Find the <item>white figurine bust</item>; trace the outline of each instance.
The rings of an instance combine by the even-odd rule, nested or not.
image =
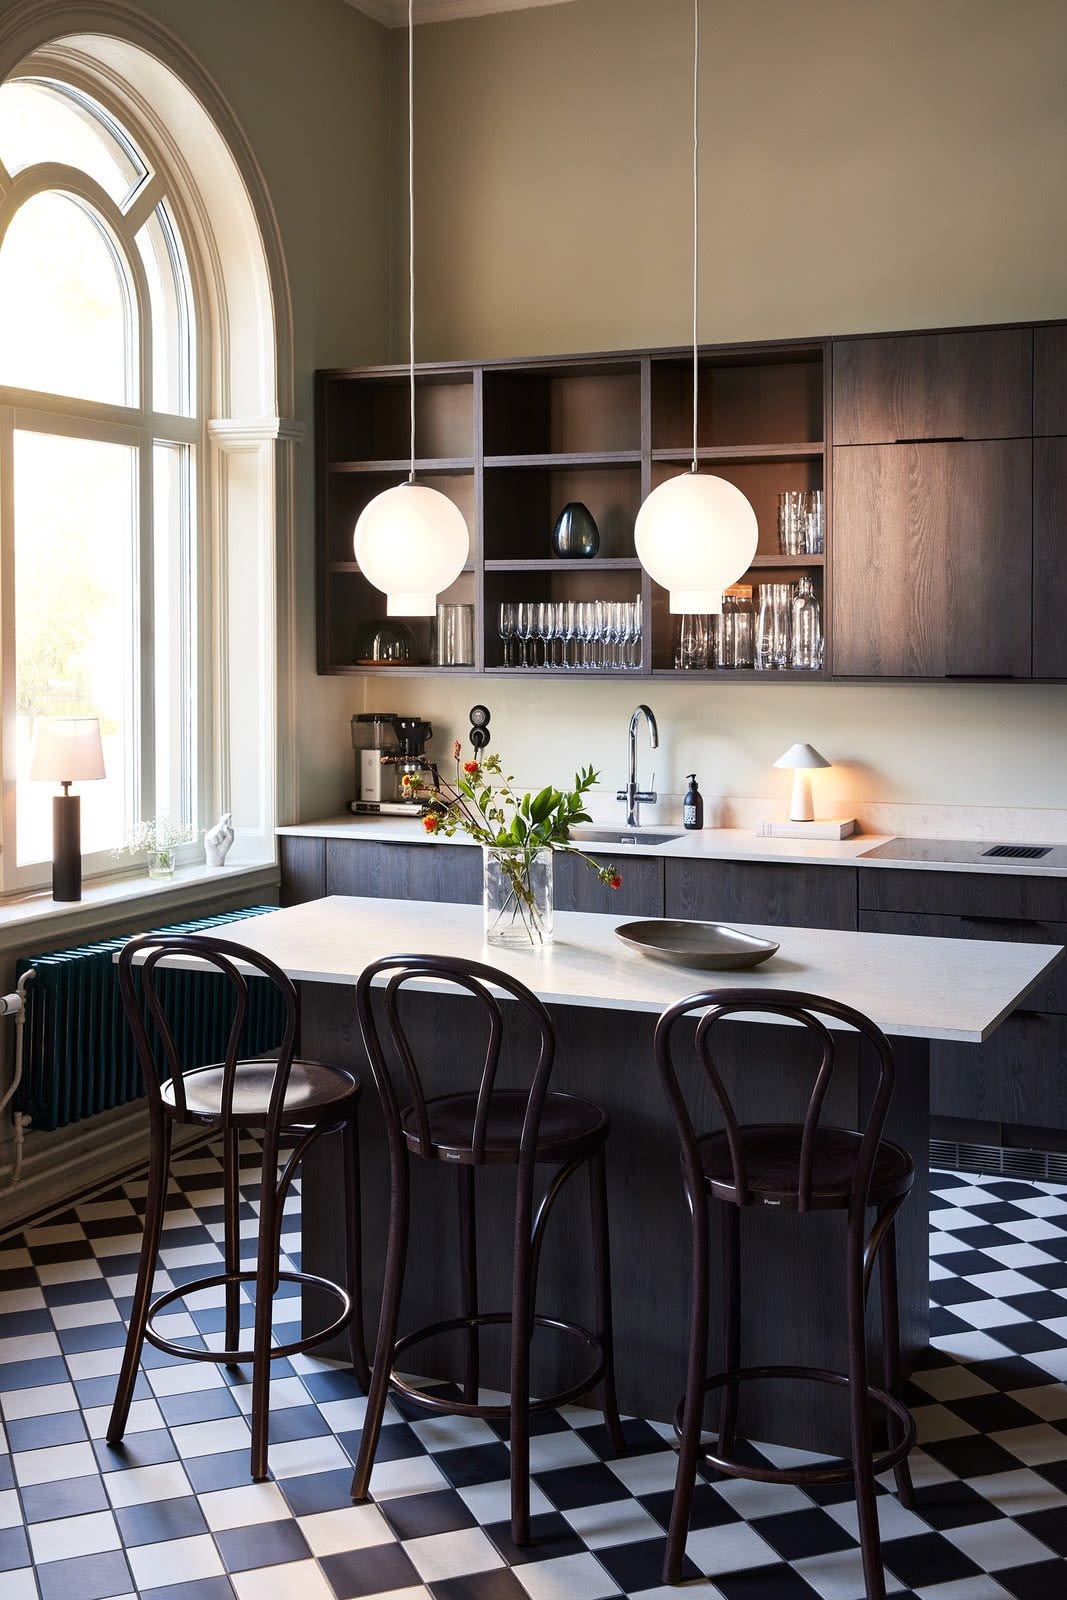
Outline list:
[[[235,834],[232,824],[232,813],[224,812],[213,828],[205,833],[204,838],[207,866],[220,867],[225,866],[225,858],[234,840]]]

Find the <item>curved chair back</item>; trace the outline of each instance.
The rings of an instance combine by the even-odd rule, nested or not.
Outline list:
[[[118,957],[120,992],[142,1068],[152,1115],[163,1112],[162,1087],[168,1077],[172,1084],[177,1118],[186,1119],[187,1107],[183,1069],[175,1034],[176,1019],[162,994],[157,967],[168,958],[193,956],[205,971],[223,975],[231,988],[234,1007],[222,1066],[223,1074],[219,1125],[225,1130],[232,1126],[233,1100],[242,1034],[248,1011],[248,976],[264,978],[272,982],[284,1005],[284,1027],[264,1126],[267,1140],[277,1140],[287,1085],[296,1047],[299,1027],[299,997],[295,985],[275,963],[238,943],[201,934],[144,934],[127,941]],[[154,1043],[147,1024],[150,1018],[156,1037]]]
[[[410,1038],[399,1012],[399,996],[408,985],[425,986],[427,979],[444,991],[457,990],[479,1001],[487,1024],[485,1048],[480,1067],[470,1149],[471,1165],[484,1163],[488,1122],[504,1037],[504,1022],[494,989],[506,993],[533,1022],[537,1055],[530,1081],[520,1144],[520,1166],[532,1163],[555,1053],[554,1027],[544,1004],[521,983],[491,966],[435,955],[401,954],[384,957],[365,968],[356,984],[357,1013],[385,1117],[391,1149],[396,1156],[404,1145],[400,1102],[372,1003],[372,990],[385,977],[383,1006],[386,1028],[395,1052],[407,1102],[412,1109],[417,1155],[432,1159],[433,1151],[425,1090]],[[454,1092],[464,1092],[470,1085],[454,1084]]]
[[[802,1125],[795,1204],[798,1211],[810,1210],[815,1154],[821,1115],[836,1065],[837,1048],[833,1032],[822,1019],[829,1018],[856,1032],[872,1046],[877,1065],[877,1078],[866,1122],[861,1137],[852,1186],[852,1203],[864,1207],[893,1090],[895,1061],[888,1038],[867,1016],[833,1000],[801,992],[737,988],[698,993],[675,1003],[657,1021],[654,1043],[657,1064],[676,1123],[682,1150],[682,1161],[691,1205],[704,1184],[697,1136],[675,1066],[671,1038],[679,1021],[701,1012],[695,1035],[696,1056],[722,1118],[730,1157],[734,1190],[739,1206],[752,1203],[737,1115],[717,1066],[712,1047],[712,1034],[723,1019],[741,1013],[783,1018],[806,1029],[820,1045],[815,1078]]]

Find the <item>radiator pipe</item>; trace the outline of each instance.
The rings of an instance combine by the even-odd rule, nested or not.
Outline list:
[[[24,1038],[26,1018],[26,992],[35,975],[33,968],[28,968],[18,980],[15,992],[0,997],[0,1015],[13,1015],[15,1019],[15,1046],[14,1065],[11,1082],[0,1100],[0,1117],[16,1092],[22,1079],[24,1055]],[[0,1167],[0,1180],[7,1180],[0,1188],[0,1193],[8,1193],[21,1182],[24,1134],[32,1119],[24,1113],[15,1112],[13,1118],[14,1158],[12,1162]]]

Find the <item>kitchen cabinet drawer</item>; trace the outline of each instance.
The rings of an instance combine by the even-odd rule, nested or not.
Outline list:
[[[972,918],[922,913],[878,912],[861,910],[859,918],[860,931],[892,934],[907,937],[928,937],[1045,944],[1067,946],[1067,923],[1054,921],[994,919],[976,921]],[[1062,958],[1049,974],[1023,999],[1024,1010],[1067,1016],[1067,958]]]
[[[982,1046],[932,1043],[930,1055],[931,1111],[933,1115],[1038,1128],[1067,1129],[1067,1018],[1022,1010],[1011,1015]]]
[[[327,839],[326,844],[326,894],[464,903],[480,902],[482,894],[482,856],[479,848],[441,844],[397,844]]]
[[[610,851],[603,850],[595,857],[605,865],[613,860],[623,879],[621,889],[613,890],[602,883],[595,872],[574,855],[556,852],[553,864],[554,904],[558,911],[587,911],[639,917],[661,917],[664,913],[664,864],[661,859],[630,856],[611,857]]]
[[[835,444],[874,444],[916,440],[995,439],[1030,436],[1033,412],[1033,335],[1031,329],[1004,329],[838,340],[833,345],[833,435]]]
[[[855,930],[857,925],[856,867],[788,865],[721,861],[696,863],[667,858],[663,863],[665,872],[665,916],[702,920]]]
[[[973,919],[997,919],[1015,923],[1029,921],[1067,923],[1067,878],[1026,877],[1019,875],[863,868],[859,880],[859,906],[861,910],[936,913]]]
[[[324,897],[326,893],[325,839],[283,835],[279,839],[280,873],[280,905],[284,907]]]
[[[1067,435],[1067,324],[1053,325],[1034,329],[1034,436]]]

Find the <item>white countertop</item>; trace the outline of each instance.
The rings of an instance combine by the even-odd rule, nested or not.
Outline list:
[[[629,950],[614,936],[614,928],[629,918],[590,913],[555,913],[555,940],[547,949],[515,951],[483,943],[481,906],[331,896],[250,919],[241,925],[241,942],[272,959],[295,980],[353,985],[363,968],[385,954],[398,952],[440,954],[492,965],[521,980],[545,1002],[657,1013],[680,998],[708,989],[743,986],[755,990],[794,989],[835,999],[862,1011],[890,1035],[972,1043],[981,1043],[1063,953],[1060,946],[932,939],[785,927],[736,926],[780,944],[779,953],[750,971],[715,973],[667,965]]]
[[[860,853],[886,841],[887,835],[867,834],[842,841],[766,838],[740,828],[710,828],[681,833],[681,837],[657,843],[656,836],[664,831],[662,826],[648,830],[650,840],[633,845],[597,841],[588,843],[588,852],[605,862],[615,857],[652,854],[687,859],[753,860],[771,863],[827,862],[840,864],[854,862]],[[318,822],[277,828],[278,835],[411,844],[471,846],[473,842],[465,834],[456,834],[451,839],[427,834],[417,817],[357,817],[348,815]],[[581,845],[580,829],[574,836],[574,843]],[[616,827],[616,821],[595,826]],[[626,830],[640,836],[643,829]]]
[[[853,864],[874,870],[887,869],[1067,878],[1067,867],[1046,864],[1043,860],[981,859],[971,862],[934,862],[887,856],[871,860],[864,853],[891,840],[890,834],[866,833],[838,841],[762,837],[744,828],[708,828],[686,832],[678,830],[680,837],[656,843],[656,834],[663,831],[662,825],[648,829],[649,839],[634,845],[591,841],[587,850],[603,863],[630,855],[661,856],[694,861],[747,861],[771,864]],[[282,827],[275,831],[283,836],[389,843],[420,844],[435,848],[443,846],[472,846],[472,841],[462,833],[449,838],[426,834],[417,816],[358,817],[349,814],[316,822]],[[618,827],[617,820],[596,827]],[[581,844],[580,829],[573,842]],[[640,836],[644,829],[629,830]]]

